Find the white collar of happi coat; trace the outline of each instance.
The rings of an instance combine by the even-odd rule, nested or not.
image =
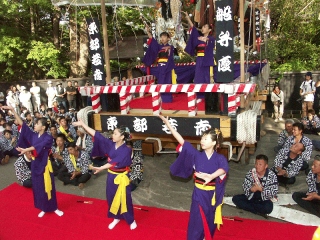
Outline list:
[[[30,162],[32,161],[28,159],[25,154],[23,155],[24,159],[28,162]]]

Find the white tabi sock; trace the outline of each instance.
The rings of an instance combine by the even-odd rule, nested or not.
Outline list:
[[[61,216],[65,213],[61,211],[57,209],[57,210],[54,211],[57,215],[61,217]]]
[[[113,222],[109,224],[108,228],[111,230],[120,222],[120,219],[114,219],[114,221]]]
[[[40,218],[44,216],[46,214],[44,213],[46,212],[42,211],[38,214],[38,218],[39,216]]]
[[[133,230],[136,228],[137,228],[137,224],[134,220],[133,222],[130,226],[130,229]]]

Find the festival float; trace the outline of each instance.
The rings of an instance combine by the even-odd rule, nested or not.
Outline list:
[[[140,139],[145,140],[142,147],[143,153],[149,155],[165,153],[175,153],[176,143],[169,130],[158,117],[159,114],[168,116],[172,126],[191,143],[196,145],[199,141],[202,132],[212,127],[218,128],[222,131],[225,142],[219,149],[229,160],[240,161],[241,155],[245,152],[245,163],[249,162],[249,153],[254,153],[257,142],[260,138],[260,130],[263,119],[261,114],[267,99],[265,87],[269,76],[269,67],[268,62],[265,58],[267,40],[270,27],[270,18],[268,8],[268,1],[261,0],[243,1],[234,0],[214,1],[205,1],[191,2],[194,6],[194,11],[190,14],[198,30],[205,24],[213,24],[215,41],[214,58],[215,66],[212,66],[210,83],[202,84],[193,83],[196,64],[195,59],[191,57],[184,51],[189,37],[188,32],[190,26],[183,22],[181,10],[184,3],[179,0],[161,0],[160,4],[153,0],[96,1],[92,0],[57,1],[52,0],[54,5],[74,5],[78,6],[91,5],[101,5],[101,16],[105,16],[105,5],[112,5],[116,12],[116,7],[136,7],[140,12],[140,19],[146,25],[150,27],[153,38],[159,41],[161,32],[168,32],[170,36],[169,44],[175,47],[175,74],[176,84],[157,84],[157,67],[159,63],[155,62],[148,66],[141,62],[142,56],[136,56],[136,68],[141,70],[143,76],[112,83],[111,78],[106,20],[102,17],[103,39],[100,33],[100,23],[98,18],[87,18],[90,54],[94,82],[94,86],[78,88],[82,96],[92,96],[92,106],[79,111],[78,116],[97,131],[106,132],[113,131],[117,126],[126,125],[130,130],[133,140]],[[161,93],[173,93],[173,103],[162,103]],[[158,6],[155,16],[144,16],[143,8],[154,8]],[[147,51],[148,46],[146,37],[143,46],[136,46]],[[197,99],[197,93],[204,93],[205,97],[202,101]],[[235,150],[238,155],[237,159],[231,159]],[[184,59],[194,60],[189,62],[182,61]],[[102,38],[105,47],[103,52],[102,43]],[[235,60],[237,54],[241,57]],[[133,33],[136,27],[132,26]]]

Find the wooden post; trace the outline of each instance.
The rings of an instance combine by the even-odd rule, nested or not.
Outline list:
[[[241,77],[240,82],[243,83],[245,82],[245,44],[244,25],[244,1],[246,0],[240,0],[239,14],[240,18],[240,35],[241,43],[240,48],[241,46],[240,59],[241,71],[240,75]],[[240,103],[240,108],[243,109],[245,104],[244,94],[241,94]]]
[[[111,83],[111,77],[110,62],[109,55],[108,38],[107,27],[106,18],[105,1],[106,0],[101,0],[101,11],[102,21],[103,31],[104,49],[105,60],[106,70],[106,83]]]

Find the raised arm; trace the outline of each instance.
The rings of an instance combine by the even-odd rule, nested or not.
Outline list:
[[[192,29],[194,25],[191,20],[187,12],[185,11],[186,12],[182,11],[180,12],[183,12],[185,14],[186,18],[186,21],[187,19],[189,26],[190,24],[190,26]]]
[[[153,37],[150,31],[150,29],[146,24],[146,30],[149,38],[153,38]]]
[[[88,126],[80,119],[76,122],[72,123],[73,126],[80,126],[84,128],[91,136],[94,136],[96,131]]]
[[[172,134],[176,139],[179,143],[179,144],[183,145],[184,144],[184,140],[182,136],[172,127],[169,121],[168,117],[166,118],[161,115],[159,115],[159,116],[167,126],[171,132]]]
[[[17,119],[18,124],[22,126],[23,124],[23,122],[19,115],[17,114],[12,106],[2,106],[2,109],[9,110],[14,114],[16,121]]]

